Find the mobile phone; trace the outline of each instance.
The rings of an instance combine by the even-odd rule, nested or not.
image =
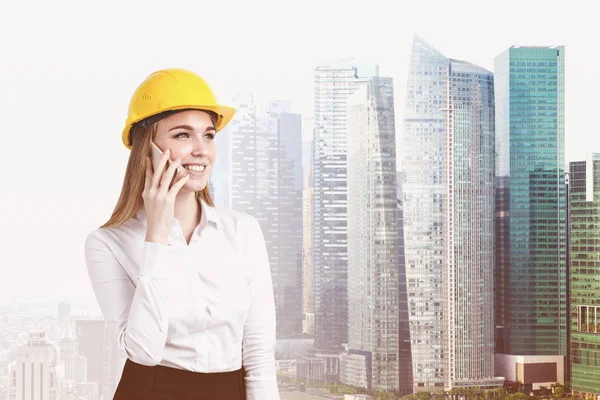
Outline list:
[[[152,141],[152,145],[151,149],[152,157],[153,171],[156,171],[159,162],[164,152]],[[177,180],[181,172],[181,167],[177,167],[174,173],[173,179],[169,185],[169,190]],[[164,172],[168,169],[171,163],[171,160],[167,160],[166,167],[165,165]]]

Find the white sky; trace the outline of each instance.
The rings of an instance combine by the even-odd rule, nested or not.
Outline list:
[[[594,2],[536,1],[368,1],[364,2],[338,1],[160,1],[41,1],[0,0],[0,114],[2,121],[2,194],[0,198],[0,273],[0,303],[15,295],[71,300],[80,295],[93,299],[84,262],[83,245],[86,235],[108,219],[119,195],[128,152],[119,140],[129,99],[136,86],[153,70],[172,66],[189,68],[204,76],[224,102],[237,90],[251,89],[260,103],[273,99],[290,99],[295,112],[310,112],[313,66],[343,56],[380,64],[380,74],[394,78],[397,123],[401,122],[412,37],[416,33],[447,56],[472,62],[493,71],[494,57],[513,45],[566,45],[566,111],[567,161],[584,159],[586,151],[600,151],[600,137],[597,122],[600,89],[597,12],[585,8]]]

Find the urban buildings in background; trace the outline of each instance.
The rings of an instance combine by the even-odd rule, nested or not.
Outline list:
[[[313,169],[311,186],[313,193],[312,215],[313,241],[312,249],[313,255],[315,324],[315,347],[321,351],[337,355],[348,338],[347,225],[347,99],[353,93],[360,82],[378,75],[378,66],[356,66],[351,63],[340,63],[324,66],[319,66],[314,69]],[[339,365],[333,365],[329,375],[339,377]]]
[[[566,213],[564,111],[565,55],[564,47],[525,47],[513,46],[495,58],[496,140],[496,286],[496,351],[499,355],[496,370],[528,391],[557,382],[563,383],[569,364],[564,362],[567,355],[567,299]],[[520,372],[514,368],[515,363],[522,364]],[[529,374],[532,370],[537,370],[536,378]]]
[[[20,400],[38,398],[57,398],[62,397],[64,378],[64,364],[60,363],[58,354],[59,352],[56,345],[46,340],[44,333],[31,333],[27,344],[19,347],[16,361],[11,371],[12,378],[14,383],[10,396]]]
[[[450,59],[416,36],[413,43],[406,96],[402,150],[404,230],[406,274],[413,368],[414,391],[450,390],[455,387],[471,387],[490,388],[502,386],[504,379],[494,377],[493,279],[494,257],[493,226],[494,206],[494,100],[493,73],[482,68],[462,61]]]
[[[413,380],[412,347],[410,337],[410,323],[407,288],[406,273],[405,243],[404,236],[404,213],[402,184],[404,177],[401,172],[397,172],[397,190],[396,194],[397,198],[398,236],[398,255],[399,261],[398,270],[399,284],[398,289],[399,333],[398,351],[399,353],[399,361],[398,365],[400,378],[398,393],[403,395],[413,393]]]
[[[233,105],[237,110],[236,118],[232,120],[224,133],[228,137],[221,140],[217,158],[224,154],[222,163],[216,167],[215,198],[224,206],[255,216],[261,225],[267,247],[273,280],[277,325],[277,337],[281,339],[298,338],[302,336],[302,264],[303,234],[303,188],[301,115],[291,112],[289,102],[272,101],[264,111],[258,111],[252,93],[237,93],[233,100]]]
[[[308,117],[291,112],[289,103],[274,100],[264,108],[257,106],[251,93],[238,93],[232,102],[238,113],[228,126],[216,136],[217,158],[209,185],[216,206],[246,212],[258,218],[265,235],[273,278],[277,315],[277,365],[306,382],[340,382],[361,388],[390,390],[403,394],[422,391],[436,392],[457,387],[492,388],[506,384],[528,391],[570,381],[574,394],[584,397],[600,396],[600,154],[570,164],[570,182],[565,181],[564,136],[564,47],[512,47],[496,58],[494,74],[473,64],[449,58],[416,36],[410,62],[400,153],[396,155],[396,131],[392,79],[379,76],[378,66],[346,61],[314,68],[314,110]],[[27,325],[28,335],[0,341],[0,400],[26,400],[34,394],[59,400],[104,400],[112,398],[126,357],[118,347],[113,326],[100,320],[72,319],[70,304],[59,304],[57,318],[48,332]]]
[[[309,188],[312,184],[311,172],[313,165],[313,145],[314,117],[311,113],[310,115],[302,115],[302,159],[304,183],[304,188]]]
[[[597,297],[600,291],[600,155],[590,153],[585,161],[571,162],[569,176],[569,211],[570,297],[570,340],[571,388],[575,394],[586,398],[600,396],[600,302]]]
[[[105,321],[74,319],[71,314],[71,304],[61,303],[58,307],[58,316],[45,318],[31,311],[16,311],[16,315],[20,315],[22,319],[11,327],[3,325],[2,356],[2,364],[0,379],[0,400],[54,399],[59,400],[99,400],[112,398],[121,375],[125,357],[123,352],[119,350],[116,340],[116,334]],[[14,341],[16,337],[27,337],[23,344]],[[23,332],[14,331],[19,326],[30,327]],[[13,343],[12,347],[6,348],[8,354],[4,353],[5,348]],[[4,322],[13,317],[4,316]],[[39,323],[31,323],[39,317]]]
[[[397,196],[393,83],[391,78],[375,76],[358,84],[347,101],[347,213],[349,217],[347,221],[348,344],[340,359],[340,382],[370,389],[395,391],[399,389],[399,274]]]
[[[102,320],[75,320],[76,335],[79,346],[79,354],[83,356],[88,360],[87,369],[87,377],[88,381],[97,382],[99,386],[99,393],[103,399],[111,399],[113,396],[121,376],[126,357],[124,350],[120,349],[117,340],[117,332],[115,323],[107,323]]]
[[[209,182],[209,190],[215,207],[222,208],[230,208],[231,196],[231,192],[230,182],[232,150],[230,142],[231,140],[229,131],[231,126],[227,125],[224,129],[217,133],[214,140],[216,148],[217,155],[214,162],[214,167],[210,175]]]
[[[312,223],[313,219],[312,212],[313,192],[312,187],[306,187],[303,192],[303,248],[302,252],[303,256],[302,275],[302,332],[305,337],[314,338],[315,325],[314,322],[315,317],[314,300],[314,281],[313,252]],[[308,181],[312,181],[312,166],[309,170]]]

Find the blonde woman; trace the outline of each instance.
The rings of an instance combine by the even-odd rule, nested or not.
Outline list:
[[[155,72],[142,82],[133,95],[122,139],[125,146],[131,150],[121,193],[111,218],[103,225],[89,234],[85,242],[85,257],[92,286],[104,319],[117,325],[118,343],[128,356],[114,399],[162,399],[279,400],[274,358],[275,332],[275,311],[271,275],[263,234],[256,218],[240,212],[215,208],[208,189],[208,182],[215,160],[215,136],[233,117],[235,109],[218,104],[210,87],[200,76],[183,69],[168,69]],[[151,156],[153,144],[164,153],[153,165]]]

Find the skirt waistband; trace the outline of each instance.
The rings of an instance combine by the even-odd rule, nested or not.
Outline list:
[[[237,400],[245,400],[245,373],[244,368],[234,371],[214,373],[204,373],[185,370],[158,365],[153,367],[138,364],[127,358],[123,371],[114,399],[124,399],[143,398],[142,393],[149,398],[157,394],[169,395],[176,399],[208,399],[212,396],[220,396],[214,398]],[[141,397],[134,397],[134,392]]]

